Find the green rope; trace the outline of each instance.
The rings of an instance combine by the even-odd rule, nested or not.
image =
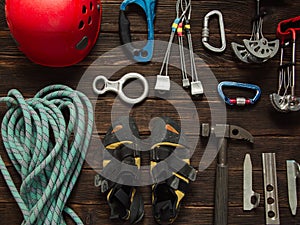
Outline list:
[[[45,88],[40,91],[31,99],[25,100],[21,93],[17,89],[10,90],[7,96],[0,98],[0,102],[4,102],[8,105],[8,110],[5,115],[2,122],[1,130],[3,142],[8,155],[13,165],[21,177],[22,183],[18,191],[9,172],[8,171],[3,160],[0,155],[0,168],[4,178],[23,215],[23,225],[36,224],[46,225],[49,224],[66,224],[62,214],[63,211],[69,215],[76,224],[84,224],[74,211],[66,206],[67,201],[79,175],[84,161],[92,133],[93,121],[93,109],[90,101],[85,95],[66,86],[60,85],[53,85]]]

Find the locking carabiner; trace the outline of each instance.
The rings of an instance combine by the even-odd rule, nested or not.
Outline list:
[[[120,6],[119,27],[119,31],[121,43],[125,45],[127,51],[134,60],[138,62],[149,62],[153,56],[154,40],[154,24],[155,14],[156,0],[124,0]],[[146,15],[148,30],[148,37],[147,44],[143,48],[139,49],[135,48],[131,43],[130,23],[125,13],[126,7],[130,4],[136,4],[140,6],[144,11]]]
[[[241,83],[228,81],[224,81],[218,84],[218,92],[220,96],[224,101],[226,104],[231,105],[235,105],[242,106],[246,105],[255,104],[260,97],[261,95],[261,89],[257,85],[245,83]],[[256,92],[255,96],[252,98],[239,97],[235,98],[229,98],[226,96],[225,95],[223,91],[223,87],[229,87],[242,88],[249,89],[257,91]]]
[[[224,25],[223,17],[221,12],[217,10],[213,10],[206,14],[206,15],[204,18],[204,26],[202,30],[202,42],[205,47],[210,50],[214,52],[219,52],[217,53],[223,52],[226,48],[226,41]],[[209,27],[208,29],[209,21],[210,17],[214,15],[217,15],[219,19],[219,23],[221,42],[221,46],[222,47],[218,48],[212,46],[208,43],[209,37]]]

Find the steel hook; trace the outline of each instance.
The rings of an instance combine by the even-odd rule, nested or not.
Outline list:
[[[204,18],[204,26],[202,30],[202,42],[205,47],[210,50],[214,52],[219,52],[217,53],[223,52],[226,48],[226,40],[225,33],[224,22],[223,17],[221,12],[217,10],[213,10],[206,14],[206,15]],[[221,40],[221,47],[219,48],[211,46],[208,42],[209,40],[209,20],[212,15],[217,15],[219,19],[219,24]]]

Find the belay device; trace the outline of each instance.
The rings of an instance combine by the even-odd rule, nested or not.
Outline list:
[[[135,61],[140,62],[146,62],[150,61],[153,55],[154,41],[154,26],[155,12],[156,0],[124,0],[121,5],[120,8],[119,25],[119,29],[120,37],[122,44],[124,44],[127,51]],[[139,49],[135,48],[131,43],[130,23],[125,13],[126,7],[130,4],[134,4],[132,3],[139,5],[144,11],[146,15],[147,22],[148,28],[148,39],[147,43],[143,48]]]

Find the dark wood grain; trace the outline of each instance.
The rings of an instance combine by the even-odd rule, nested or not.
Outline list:
[[[78,214],[86,224],[122,224],[118,222],[109,220],[109,208],[104,197],[93,184],[95,173],[101,168],[102,150],[99,144],[111,123],[111,117],[117,116],[119,112],[128,111],[135,118],[142,138],[150,137],[149,124],[152,118],[163,115],[169,116],[179,121],[183,119],[188,127],[192,127],[196,119],[202,122],[210,122],[212,118],[211,114],[221,103],[216,93],[215,84],[210,83],[206,72],[209,67],[218,81],[227,80],[254,83],[262,88],[262,97],[256,105],[243,108],[227,107],[227,123],[238,125],[250,131],[256,139],[252,146],[245,142],[230,140],[228,149],[229,185],[229,225],[265,225],[264,214],[263,180],[261,152],[275,152],[277,157],[277,168],[281,225],[300,225],[300,216],[293,217],[289,211],[287,191],[286,159],[295,159],[300,161],[299,149],[300,143],[300,124],[299,113],[280,114],[274,110],[269,101],[269,94],[277,90],[277,69],[279,62],[279,54],[265,64],[257,65],[247,65],[240,62],[235,56],[230,46],[231,42],[241,43],[244,38],[249,38],[251,33],[251,19],[254,14],[255,0],[228,0],[193,0],[192,31],[195,53],[207,64],[197,63],[201,78],[205,84],[206,95],[201,99],[193,99],[193,106],[185,96],[189,94],[189,90],[174,90],[168,100],[159,99],[153,92],[153,80],[160,70],[161,61],[144,64],[133,63],[128,67],[125,55],[122,60],[115,60],[117,55],[105,55],[105,53],[119,46],[118,21],[120,0],[102,0],[103,14],[100,34],[96,45],[85,59],[76,65],[64,68],[50,68],[37,65],[31,62],[19,51],[10,35],[5,19],[4,0],[0,0],[0,96],[5,96],[10,89],[18,88],[26,98],[32,97],[38,90],[50,84],[61,83],[76,89],[80,81],[80,87],[90,98],[95,107],[95,126],[91,146],[81,174],[68,203]],[[215,170],[216,162],[207,162],[208,169],[198,172],[197,180],[191,184],[190,190],[183,202],[180,215],[174,224],[190,224],[209,225],[213,223]],[[118,79],[125,73],[134,71],[143,74],[150,81],[151,95],[146,101],[130,109],[119,101],[115,101],[115,95],[110,93],[103,96],[94,96],[91,91],[91,83],[95,75],[109,73],[112,67],[118,68],[111,78]],[[204,49],[201,42],[201,31],[205,14],[214,8],[222,11],[225,23],[227,48],[223,54],[214,54]],[[300,2],[289,0],[265,0],[261,2],[268,10],[264,25],[264,34],[270,41],[276,38],[275,32],[278,22],[300,14]],[[246,153],[251,153],[253,168],[253,189],[262,195],[260,207],[251,212],[243,212],[242,207],[243,197],[242,193],[243,160]],[[158,0],[155,24],[155,40],[168,41],[172,21],[175,15],[175,0]],[[22,220],[21,213],[1,175],[0,178],[0,222],[5,225],[20,224]],[[130,6],[127,13],[131,23],[132,40],[137,41],[146,39],[146,23],[142,10],[135,6]],[[191,160],[193,166],[197,169],[207,146],[207,140],[199,137],[196,131],[184,130],[190,143],[196,143],[196,148]],[[140,188],[145,204],[145,217],[140,224],[148,225],[155,224],[152,215],[150,186]],[[1,139],[0,153],[13,177],[17,187],[20,187],[20,179],[8,158]],[[210,23],[211,43],[219,45],[219,35],[217,22],[214,18]],[[170,72],[171,80],[181,86],[181,74],[179,69],[171,66]],[[250,94],[237,90],[229,90],[225,92],[231,96]],[[149,154],[146,150],[143,154],[143,165],[149,165]],[[300,48],[297,48],[297,73],[300,67]],[[4,116],[6,109],[5,105],[0,105],[0,119]],[[164,49],[157,49],[156,53],[158,58],[163,56]],[[134,94],[129,85],[126,89],[128,94]],[[173,56],[172,62],[179,62],[178,56]],[[74,223],[66,217],[68,225]],[[90,71],[94,76],[85,76]],[[145,166],[143,173],[149,172]],[[100,56],[102,61],[97,63]],[[193,107],[197,109],[193,114]],[[178,104],[178,109],[173,106]],[[111,112],[114,105],[115,111]]]

